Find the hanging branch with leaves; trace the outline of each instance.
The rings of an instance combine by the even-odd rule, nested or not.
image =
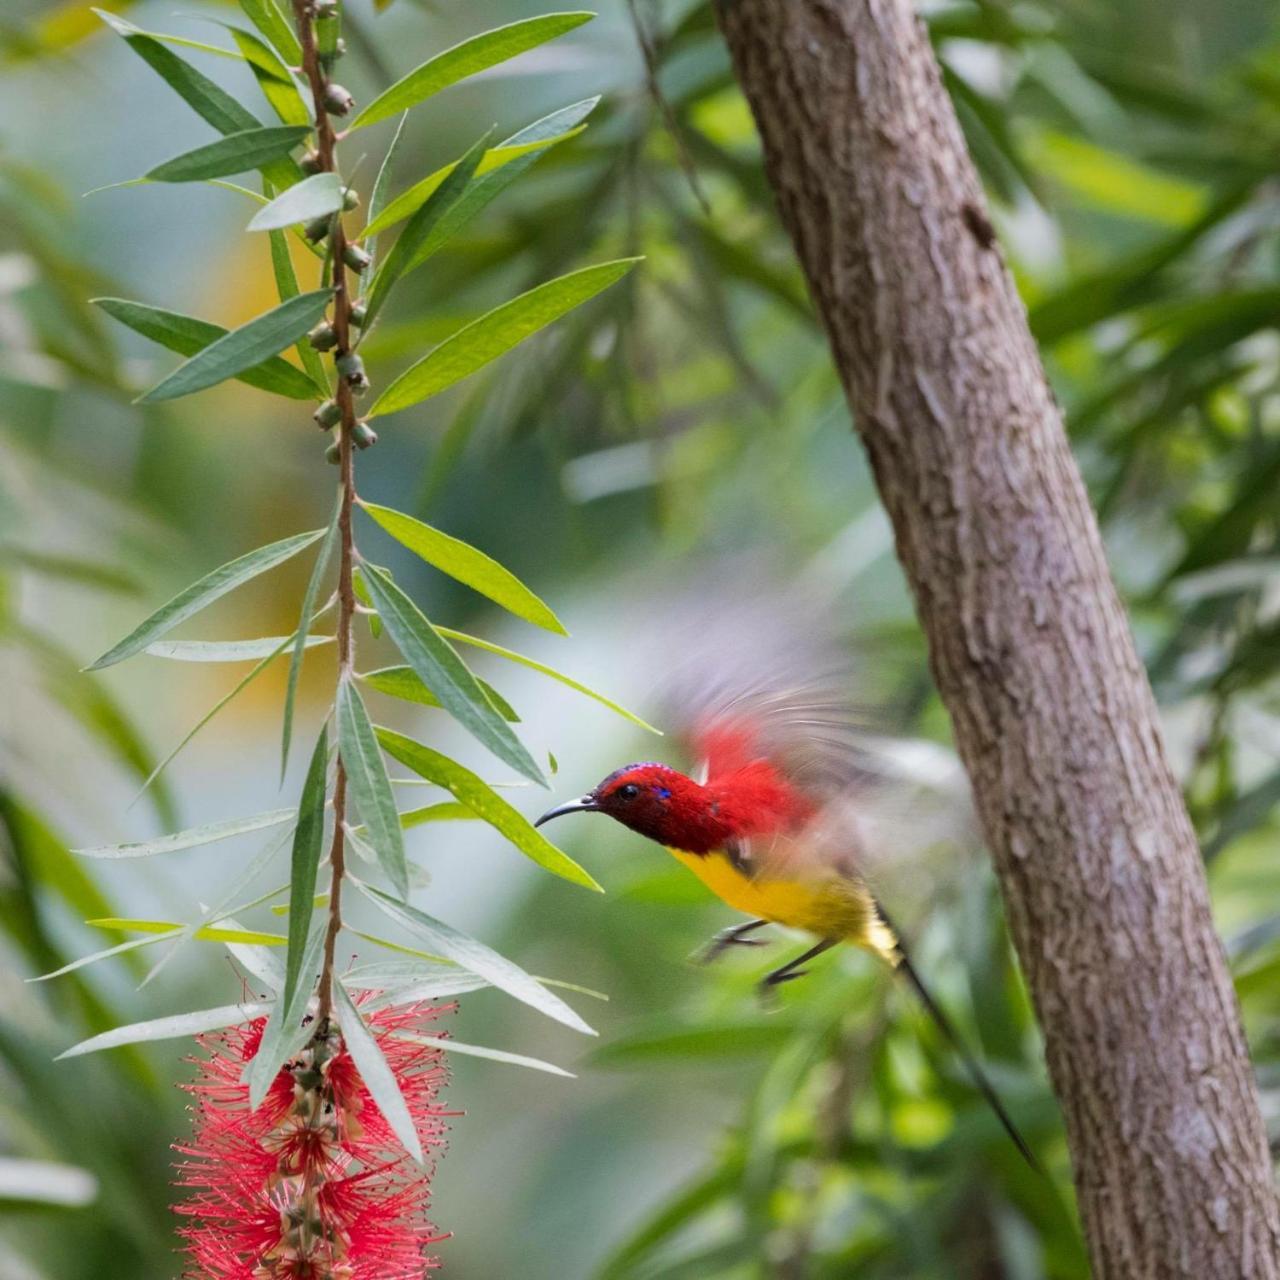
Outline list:
[[[265,997],[119,1027],[73,1046],[63,1057],[149,1040],[196,1036],[203,1046],[193,1140],[179,1146],[185,1239],[199,1273],[305,1276],[420,1275],[433,1237],[424,1215],[429,1186],[420,1166],[444,1126],[436,1096],[443,1052],[463,1052],[564,1075],[546,1062],[428,1034],[441,1000],[490,985],[581,1033],[592,1029],[552,986],[408,901],[414,877],[402,834],[410,825],[458,818],[486,821],[539,866],[579,886],[600,887],[477,774],[433,748],[372,722],[363,691],[444,709],[505,765],[541,785],[544,773],[511,726],[518,717],[494,689],[471,672],[455,646],[471,646],[538,670],[634,719],[627,711],[551,668],[479,638],[434,625],[386,569],[366,558],[355,538],[358,511],[416,556],[535,626],[565,634],[553,611],[512,574],[479,550],[408,515],[364,500],[357,490],[357,456],[378,441],[370,420],[410,408],[454,385],[626,275],[635,259],[605,262],[539,285],[460,329],[390,382],[362,413],[371,382],[358,349],[398,285],[548,149],[578,134],[595,101],[563,107],[494,146],[486,133],[461,157],[388,199],[406,112],[450,85],[579,26],[591,13],[542,14],[474,37],[427,60],[360,110],[332,73],[344,51],[338,0],[294,0],[292,25],[272,0],[241,0],[257,32],[231,27],[236,51],[280,122],[267,126],[176,51],[194,43],[145,31],[109,13],[100,15],[220,137],[150,169],[141,182],[210,183],[239,191],[259,205],[246,231],[268,234],[279,305],[236,329],[117,297],[96,300],[115,321],[188,358],[138,398],[145,404],[179,398],[233,379],[287,399],[312,400],[340,479],[331,523],[242,554],[180,592],[90,665],[94,671],[140,655],[179,661],[255,661],[249,673],[151,774],[149,784],[210,717],[279,657],[289,654],[282,734],[282,780],[290,757],[299,674],[309,648],[336,645],[335,697],[316,736],[297,806],[218,822],[140,842],[79,850],[99,860],[162,856],[257,831],[273,837],[214,904],[189,921],[98,919],[97,925],[140,935],[67,965],[60,973],[127,951],[167,942],[162,964],[188,942],[225,944]],[[316,555],[293,635],[232,641],[173,640],[169,633],[223,596],[305,551]],[[371,192],[365,226],[351,229],[361,199],[341,169],[340,146],[349,133],[401,116]],[[336,957],[352,891],[410,938],[411,945],[358,931],[396,958],[337,971]],[[404,665],[361,673],[356,664],[356,623],[362,614],[395,643]],[[426,809],[399,810],[387,756],[451,797]],[[286,917],[285,934],[245,927],[237,917],[264,904]],[[288,844],[289,882],[257,893],[251,888]],[[305,290],[292,261],[295,246],[314,263],[314,287]],[[379,263],[376,237],[398,222],[401,233]],[[261,194],[227,181],[248,170],[261,175]],[[311,629],[329,615],[336,619],[332,636]],[[336,559],[336,582],[325,599],[325,584]]]

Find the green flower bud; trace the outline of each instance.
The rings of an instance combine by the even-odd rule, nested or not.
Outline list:
[[[356,446],[363,450],[368,448],[377,443],[378,435],[370,428],[366,422],[361,421],[356,423],[352,431],[352,439]]]
[[[330,115],[339,116],[345,116],[351,111],[355,104],[355,99],[346,88],[335,82],[329,82],[325,87],[323,99],[324,108]]]
[[[364,272],[369,266],[372,260],[370,255],[364,250],[355,244],[347,244],[344,249],[343,260],[348,267],[358,273]]]
[[[352,325],[358,328],[363,328],[367,318],[367,305],[363,300],[359,300],[351,306],[349,313],[349,319]]]
[[[342,412],[336,400],[328,399],[319,406],[313,415],[315,421],[321,430],[329,430],[341,420]]]
[[[350,212],[360,206],[360,197],[357,191],[353,188],[348,186],[343,191],[343,209]]]
[[[322,321],[309,331],[307,336],[311,346],[318,351],[329,351],[337,344],[337,336],[336,331],[331,323],[327,321]]]
[[[325,456],[327,461],[333,465],[339,465],[341,458],[340,443],[336,440],[328,446]]]
[[[362,394],[369,389],[369,380],[365,371],[363,360],[359,355],[353,352],[348,352],[337,357],[335,364],[338,373],[356,394]]]

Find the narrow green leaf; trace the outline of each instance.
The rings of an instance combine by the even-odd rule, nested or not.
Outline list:
[[[199,663],[227,663],[257,660],[271,655],[291,641],[292,637],[277,636],[246,640],[224,641],[161,641],[147,646],[144,651],[147,655],[177,661]],[[301,633],[300,639],[304,647],[308,649],[334,642],[336,637]]]
[[[421,1142],[408,1107],[393,1073],[376,1041],[342,983],[335,977],[333,981],[333,1004],[345,1045],[376,1106],[410,1156],[420,1164],[424,1160]]]
[[[378,741],[392,757],[429,781],[446,789],[477,816],[494,827],[535,863],[571,882],[602,892],[601,886],[575,862],[550,842],[517,811],[471,771],[440,753],[394,731],[380,727],[376,730]]]
[[[309,935],[299,968],[303,979],[296,984],[290,1002],[279,1000],[272,1004],[257,1053],[241,1077],[248,1084],[251,1109],[256,1109],[262,1102],[286,1060],[305,1043],[311,1032],[304,1019],[311,996],[316,973],[320,965],[327,928],[327,920],[317,920]]]
[[[104,959],[156,944],[168,938],[172,939],[180,935],[182,929],[178,927],[159,935],[130,939],[74,960],[53,971],[25,980],[29,982],[41,982],[56,978]]]
[[[185,356],[194,356],[229,333],[225,327],[189,316],[140,303],[116,298],[95,298],[93,303],[117,321],[164,347]],[[273,356],[236,374],[238,380],[262,390],[301,400],[314,399],[323,386],[318,386],[304,373],[278,356]]]
[[[240,52],[248,63],[260,90],[280,120],[286,125],[310,127],[313,123],[311,113],[286,65],[272,46],[255,35],[230,24],[224,24],[230,32]]]
[[[213,142],[184,153],[149,170],[144,176],[151,181],[178,183],[218,178],[260,168],[271,160],[285,156],[304,139],[310,130],[308,126],[282,126],[256,127],[227,135]]]
[[[324,834],[326,799],[326,777],[328,761],[328,726],[322,728],[316,743],[305,780],[298,810],[291,857],[291,877],[288,922],[288,947],[284,984],[280,997],[287,1007],[299,982],[306,946]]]
[[[509,571],[483,552],[404,513],[385,507],[361,501],[360,506],[383,530],[426,562],[521,618],[547,630],[563,635],[568,633],[552,610]]]
[[[358,678],[385,695],[431,707],[442,707],[441,702],[410,666],[396,666],[358,675]],[[495,688],[482,678],[476,676],[477,682],[490,702],[507,721],[515,723],[521,718]]]
[[[338,174],[325,172],[313,175],[288,188],[256,213],[247,225],[247,230],[256,231],[280,229],[335,212],[343,206],[343,182]]]
[[[236,926],[212,924],[199,926],[190,930],[192,938],[208,941],[264,946],[283,946],[287,940],[283,935],[241,928]],[[191,927],[175,921],[134,918],[106,917],[85,921],[88,925],[103,929],[165,935],[175,931],[185,931]]]
[[[332,517],[305,590],[299,623],[290,660],[283,711],[281,765],[281,779],[287,769],[291,742],[296,693],[306,646],[306,635],[328,565],[338,538],[338,525],[343,499],[340,492]]]
[[[454,83],[500,63],[580,26],[596,15],[588,12],[567,12],[542,15],[522,20],[482,33],[444,51],[418,67],[371,101],[352,121],[352,129],[372,124],[418,104]]]
[[[366,827],[380,865],[401,898],[408,895],[408,878],[403,839],[395,800],[387,774],[384,761],[360,694],[353,682],[344,679],[339,685],[336,708],[339,750],[357,808]]]
[[[221,337],[181,365],[155,386],[138,398],[138,402],[153,402],[177,398],[206,388],[238,375],[244,370],[260,363],[297,341],[322,317],[332,295],[332,289],[325,288],[292,298]]]
[[[372,229],[386,203],[393,171],[394,160],[397,155],[408,117],[406,113],[401,115],[395,133],[382,161],[369,198],[368,223],[363,234],[363,246],[371,259],[365,274],[376,272],[378,255],[376,231]]]
[[[492,129],[463,155],[434,193],[412,216],[374,277],[367,294],[367,316],[364,326],[365,333],[370,330],[396,282],[404,274],[416,252],[449,207],[463,192],[475,173],[492,134]]]
[[[583,132],[580,124],[601,100],[596,96],[557,110],[530,124],[485,153],[477,170],[478,180],[468,190],[460,205],[467,205],[466,218],[470,218],[537,160],[544,151]],[[388,204],[371,200],[366,225],[362,234],[367,239],[414,212],[445,180],[454,167],[452,163],[428,175]],[[452,224],[455,213],[451,210],[445,221]],[[451,224],[449,234],[457,228]]]
[[[195,827],[147,841],[81,848],[72,851],[82,856],[104,859],[121,859],[154,856],[217,842],[250,832],[269,828],[290,820],[293,816],[292,810],[277,810],[242,818],[222,821]]]
[[[484,944],[408,904],[399,902],[373,887],[356,882],[358,890],[391,918],[430,947],[433,953],[455,962],[464,969],[487,979],[493,985],[525,1004],[582,1033],[594,1035],[592,1028],[569,1006],[522,969]]]
[[[571,677],[541,662],[483,639],[448,628],[437,628],[440,635],[449,640],[478,648],[543,674],[592,699],[639,727],[661,736],[661,731],[622,706]]]
[[[408,1032],[394,1032],[394,1037],[408,1042],[466,1056],[471,1056],[539,1071],[571,1079],[575,1078],[573,1074],[549,1062],[528,1056],[462,1042],[452,1038],[444,1038]]]
[[[452,335],[392,382],[371,408],[370,417],[401,410],[447,389],[590,299],[627,274],[640,259],[630,258],[593,266],[549,281],[494,309]]]
[[[474,820],[479,816],[463,803],[441,802],[400,813],[401,828],[407,830],[422,825],[439,821]]]
[[[459,966],[443,961],[430,962],[413,959],[388,961],[373,961],[355,965],[343,974],[343,980],[348,989],[389,993],[420,984],[439,984],[465,980],[472,984],[469,989],[477,989],[489,985],[486,980],[464,972]],[[385,1002],[375,998],[368,1007],[376,1007]]]
[[[221,566],[182,591],[145,620],[128,635],[89,666],[86,670],[96,670],[122,661],[142,651],[150,644],[215,601],[246,582],[279,565],[322,537],[325,531],[317,530],[290,537],[259,548]]]
[[[289,249],[287,234],[279,229],[268,232],[273,273],[279,298],[282,303],[299,296],[300,290]],[[329,375],[321,355],[309,342],[304,334],[299,339],[295,346],[305,370],[324,398],[328,398],[330,385]],[[303,242],[312,250],[316,248],[303,238]]]
[[[267,1013],[270,1005],[255,1003],[242,1003],[154,1019],[117,1028],[82,1041],[60,1054],[55,1061],[129,1044],[179,1038],[187,1038],[210,1031],[248,1022]]]
[[[274,0],[237,0],[241,9],[257,29],[264,35],[288,66],[299,66],[302,61],[302,51],[293,28]]]
[[[238,941],[227,940],[225,944],[230,956],[250,975],[256,978],[269,989],[274,998],[278,998],[285,984],[285,969],[274,949],[274,943],[267,945],[250,944]],[[230,915],[223,917],[219,927],[247,934],[254,932],[245,930],[235,918]]]
[[[367,565],[366,583],[382,620],[404,658],[452,716],[495,755],[530,780],[545,785],[540,768],[500,714],[489,701],[468,668],[406,594],[381,570]]]

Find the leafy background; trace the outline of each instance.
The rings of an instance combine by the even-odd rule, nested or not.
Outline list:
[[[55,1052],[106,1025],[232,999],[241,981],[217,947],[189,948],[152,986],[125,960],[33,987],[22,980],[117,939],[80,922],[109,915],[179,918],[257,848],[250,840],[100,872],[65,851],[280,805],[276,756],[283,670],[254,683],[178,757],[164,785],[129,807],[142,776],[236,680],[238,672],[145,660],[92,678],[77,671],[153,602],[249,547],[323,524],[332,498],[322,439],[306,419],[232,383],[174,405],[130,404],[170,363],[85,305],[100,293],[134,297],[237,325],[275,303],[266,245],[241,234],[246,208],[227,191],[157,186],[80,196],[207,139],[207,131],[85,6],[16,3],[0,19],[0,624],[4,679],[0,708],[0,1153],[71,1162],[97,1177],[97,1199],[77,1209],[30,1205],[0,1184],[0,1275],[56,1279],[171,1276],[166,1147],[184,1124],[174,1044],[49,1065]],[[531,651],[646,712],[663,605],[707,558],[753,551],[831,600],[848,626],[872,700],[893,706],[902,728],[945,746],[947,732],[867,471],[760,171],[757,144],[705,4],[603,1],[592,24],[437,98],[412,116],[395,178],[404,186],[458,155],[493,122],[502,137],[560,105],[603,94],[586,133],[552,151],[396,297],[370,346],[384,362],[406,358],[518,290],[587,263],[643,252],[647,262],[608,294],[449,394],[381,425],[381,444],[360,458],[361,491],[484,547],[557,605],[570,641],[476,612],[476,599],[385,544],[386,562],[436,618]],[[759,956],[700,971],[686,957],[726,916],[642,842],[583,818],[565,844],[610,891],[603,900],[538,876],[488,831],[432,826],[409,835],[411,852],[432,878],[418,899],[541,973],[608,991],[610,1004],[584,1009],[602,1034],[592,1046],[484,991],[465,998],[454,1022],[460,1038],[532,1052],[577,1072],[576,1082],[457,1058],[449,1098],[463,1111],[435,1187],[449,1276],[546,1278],[1069,1277],[1085,1274],[1059,1126],[983,859],[949,850],[903,899],[920,958],[1052,1169],[1052,1182],[1032,1180],[909,1000],[859,955],[839,956],[765,1017],[750,996]],[[960,3],[928,13],[956,103],[1061,399],[1156,686],[1204,846],[1274,1132],[1279,1094],[1280,875],[1272,855],[1280,777],[1277,483],[1280,479],[1280,263],[1274,159],[1280,140],[1280,47],[1270,5],[1126,2],[1117,5]],[[353,2],[342,78],[363,101],[434,50],[532,10],[516,0],[401,0],[380,12]],[[558,757],[557,794],[575,795],[619,762],[664,751],[596,706],[514,667],[482,666],[522,715],[525,741]],[[193,636],[285,635],[293,628],[307,567],[295,562],[224,602]],[[127,5],[138,25],[228,45],[213,19],[244,23],[236,6]],[[332,689],[327,658],[310,659],[299,716],[309,726]],[[243,66],[204,56],[199,66],[247,100],[255,90]],[[367,189],[386,140],[374,129],[358,181]],[[284,795],[296,795],[306,763],[297,750]],[[545,802],[533,789],[508,793],[530,814]],[[362,666],[391,654],[362,634]],[[466,743],[431,725],[467,761]]]

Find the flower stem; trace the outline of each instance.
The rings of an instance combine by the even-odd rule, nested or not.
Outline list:
[[[354,459],[354,433],[357,423],[352,389],[344,377],[338,376],[335,397],[341,411],[338,433],[340,480],[338,606],[337,634],[339,682],[351,679],[354,668],[354,621],[357,605],[353,580],[355,554],[352,515],[355,498]],[[332,876],[316,1025],[318,1036],[326,1035],[332,1008],[332,986],[336,944],[341,927],[341,894],[345,868],[346,769],[339,753],[333,792],[334,825],[330,858]],[[302,55],[302,68],[312,91],[320,172],[336,172],[336,136],[327,106],[329,78],[318,51],[312,0],[294,0],[294,14]],[[337,338],[335,357],[350,353],[351,308],[345,260],[346,238],[340,212],[333,219],[330,235],[333,295],[332,325]]]

